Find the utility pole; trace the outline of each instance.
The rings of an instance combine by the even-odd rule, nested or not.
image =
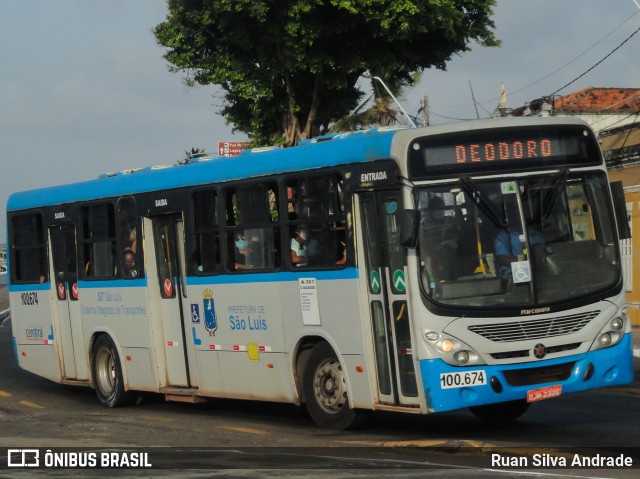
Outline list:
[[[430,126],[429,121],[428,99],[428,98],[427,94],[426,96],[425,94],[423,101],[423,110],[424,126]]]
[[[477,118],[477,119],[481,119],[480,118],[478,110],[477,105],[472,87],[471,82],[469,79],[469,84],[471,92],[472,99],[474,106]]]

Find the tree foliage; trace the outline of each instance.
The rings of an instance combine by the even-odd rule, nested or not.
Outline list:
[[[469,50],[469,44],[474,41],[483,46],[495,46],[499,44],[492,31],[494,24],[491,18],[495,0],[168,0],[169,13],[166,20],[155,27],[154,32],[158,43],[167,49],[164,56],[173,71],[185,71],[188,86],[218,84],[224,90],[224,102],[220,112],[235,129],[247,133],[256,144],[291,144],[324,131],[335,119],[344,117],[356,107],[362,94],[355,85],[364,72],[386,72],[389,78],[409,81],[413,73],[432,67],[443,69],[452,56]]]

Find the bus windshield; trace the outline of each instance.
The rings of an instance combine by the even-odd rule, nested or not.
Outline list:
[[[620,270],[612,212],[607,197],[608,188],[605,175],[599,172],[570,174],[564,173],[523,178],[475,180],[466,179],[444,185],[422,187],[417,190],[421,218],[419,244],[421,279],[424,292],[431,301],[449,306],[498,308],[531,307],[584,297],[613,286],[619,281]]]

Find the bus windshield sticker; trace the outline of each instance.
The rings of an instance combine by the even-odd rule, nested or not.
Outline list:
[[[503,195],[510,194],[515,194],[517,193],[517,189],[516,182],[514,181],[511,181],[507,182],[503,182],[500,184],[501,188],[501,191]]]
[[[511,266],[513,274],[513,283],[523,283],[531,281],[531,270],[529,261],[520,261],[512,262]]]

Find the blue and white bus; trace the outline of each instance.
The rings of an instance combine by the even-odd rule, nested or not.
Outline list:
[[[20,367],[56,382],[93,387],[105,406],[125,405],[144,392],[162,393],[168,400],[195,402],[211,397],[304,404],[317,425],[337,429],[356,426],[367,411],[379,410],[421,414],[467,408],[485,420],[509,420],[521,416],[531,403],[574,392],[629,383],[633,378],[630,322],[626,313],[618,240],[625,236],[626,218],[615,205],[598,142],[586,123],[567,118],[489,120],[417,129],[373,130],[323,137],[289,148],[245,152],[237,158],[201,157],[179,165],[123,171],[86,182],[13,194],[8,201],[9,290],[14,347]]]

